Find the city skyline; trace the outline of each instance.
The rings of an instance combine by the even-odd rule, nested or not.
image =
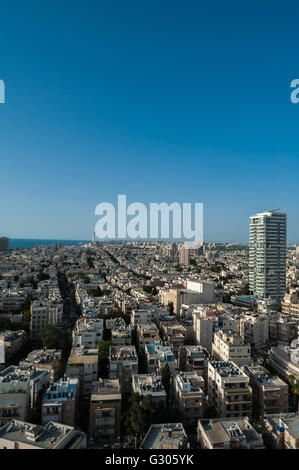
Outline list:
[[[2,6],[3,23],[0,33],[1,44],[6,44],[1,53],[0,78],[5,82],[5,103],[0,106],[0,138],[1,169],[0,204],[1,234],[19,238],[89,239],[96,223],[95,207],[103,201],[113,201],[119,193],[127,194],[128,201],[159,202],[199,201],[204,203],[204,238],[215,241],[248,241],[248,217],[252,214],[277,207],[288,213],[288,242],[299,243],[298,196],[299,165],[297,135],[299,106],[290,101],[291,83],[298,75],[296,58],[298,2],[291,1],[288,9],[271,2],[271,16],[268,7],[255,0],[248,5],[237,5],[233,2],[214,2],[212,7],[192,1],[186,6],[179,2],[152,2],[146,6],[132,0],[129,5],[119,1],[110,4],[90,0],[86,5],[76,1],[71,9],[65,4],[55,1],[48,5],[25,5],[20,1]]]

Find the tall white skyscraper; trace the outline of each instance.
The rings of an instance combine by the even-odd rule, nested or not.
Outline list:
[[[249,265],[250,268],[249,279],[250,290],[256,299],[270,299],[280,303],[286,291],[286,224],[287,214],[274,211],[268,211],[250,216],[250,242]]]

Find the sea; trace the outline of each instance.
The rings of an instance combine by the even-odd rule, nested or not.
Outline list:
[[[35,248],[36,246],[51,245],[57,244],[70,245],[74,245],[90,243],[92,241],[88,240],[69,240],[47,239],[23,239],[11,238],[10,241],[10,249],[21,248]]]

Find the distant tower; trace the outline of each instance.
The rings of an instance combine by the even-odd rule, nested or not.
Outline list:
[[[93,232],[92,237],[92,243],[95,243],[95,232]]]
[[[182,246],[179,253],[179,263],[182,265],[189,266],[190,264],[190,248],[183,246]]]
[[[273,211],[268,211],[250,216],[250,227],[249,278],[250,290],[256,299],[270,299],[279,303],[282,299],[286,290],[286,226],[287,214]]]
[[[10,247],[10,239],[6,237],[0,237],[0,252],[3,251],[9,251]]]

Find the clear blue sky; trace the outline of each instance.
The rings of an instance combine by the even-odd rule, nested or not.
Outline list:
[[[118,194],[127,194],[128,202],[204,202],[204,235],[206,240],[248,241],[249,216],[255,212],[277,208],[288,213],[288,234],[290,242],[299,242],[298,194],[299,190],[299,106],[290,102],[290,81],[299,77],[299,1],[246,1],[108,0],[17,1],[0,3],[0,78],[6,83],[6,103],[0,105],[0,233],[13,237],[79,239],[90,238],[97,218],[93,213],[97,204],[104,201],[114,202]]]

